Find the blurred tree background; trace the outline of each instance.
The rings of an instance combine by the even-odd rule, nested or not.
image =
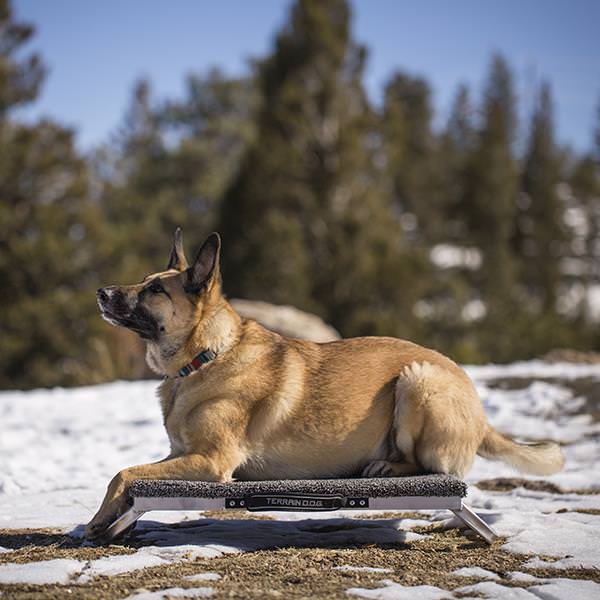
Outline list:
[[[0,2],[0,388],[14,388],[91,383],[144,374],[141,345],[132,334],[105,325],[97,314],[94,291],[100,284],[137,281],[141,275],[164,267],[173,229],[180,224],[196,245],[214,228],[223,234],[225,291],[233,296],[291,305],[317,313],[345,335],[390,335],[407,337],[465,362],[502,362],[539,356],[555,348],[600,349],[600,286],[600,104],[594,146],[585,157],[560,146],[554,135],[552,90],[546,82],[538,87],[533,114],[522,124],[510,65],[499,55],[491,57],[487,81],[481,95],[460,84],[448,123],[435,129],[429,82],[408,72],[391,74],[381,107],[371,104],[362,84],[367,51],[352,38],[351,8],[346,0],[296,0],[269,56],[255,62],[251,77],[233,80],[217,70],[188,76],[182,98],[156,99],[149,80],[135,82],[129,107],[111,141],[87,156],[77,152],[70,129],[48,120],[25,125],[15,117],[15,108],[35,101],[46,72],[41,58],[25,50],[35,30],[15,20],[8,0]]]

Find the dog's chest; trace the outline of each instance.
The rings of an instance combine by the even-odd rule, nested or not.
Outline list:
[[[159,393],[163,418],[163,422],[169,438],[171,447],[171,453],[178,454],[184,453],[185,449],[181,433],[181,406],[182,402],[180,386],[180,381],[177,379],[167,379],[162,383]]]

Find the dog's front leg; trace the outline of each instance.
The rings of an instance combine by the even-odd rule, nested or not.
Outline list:
[[[111,481],[108,487],[106,495],[99,510],[86,527],[85,536],[90,539],[99,537],[108,526],[118,517],[126,511],[128,504],[127,486],[135,479],[170,479],[214,481],[224,481],[231,477],[235,465],[228,465],[226,461],[213,459],[197,454],[191,454],[172,458],[168,458],[156,463],[136,466],[125,469],[117,474]]]
[[[119,516],[125,512],[127,504],[125,471],[122,471],[113,477],[108,486],[107,491],[100,507],[93,518],[87,525],[85,531],[85,537],[89,539],[99,537],[106,528]]]

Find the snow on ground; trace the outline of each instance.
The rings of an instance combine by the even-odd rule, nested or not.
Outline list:
[[[54,583],[65,584],[69,582],[71,577],[79,573],[82,568],[83,562],[75,559],[54,559],[44,561],[24,563],[10,563],[0,565],[0,583],[18,583],[25,582],[33,584],[49,584]]]
[[[354,588],[347,589],[347,594],[364,598],[370,598],[380,600],[413,600],[417,598],[420,600],[440,600],[450,598],[454,598],[452,594],[446,591],[436,587],[427,585],[413,586],[404,586],[390,580],[382,580],[383,587],[374,589]]]
[[[495,573],[491,571],[484,569],[480,567],[466,567],[455,570],[451,574],[465,577],[477,577],[481,579],[500,579],[500,577]]]
[[[419,586],[405,586],[390,580],[381,580],[382,586],[374,589],[354,588],[347,590],[347,594],[363,598],[382,600],[434,600],[482,598],[494,600],[562,600],[566,598],[572,598],[578,600],[597,600],[600,596],[600,585],[591,581],[587,581],[559,578],[545,580],[542,584],[530,586],[526,589],[504,586],[492,581],[487,581],[458,588],[451,592],[432,586],[423,585]]]
[[[579,600],[596,600],[600,595],[600,585],[594,582],[557,578],[538,585],[533,585],[525,590],[501,585],[495,582],[483,582],[459,588],[454,592],[469,593],[477,597],[495,600],[561,600],[567,598],[573,598]]]
[[[600,365],[596,364],[555,362],[551,363],[540,360],[516,362],[504,365],[471,365],[465,367],[470,376],[477,381],[483,381],[492,379],[518,377],[535,379],[546,378],[557,378],[565,380],[570,380],[585,377],[599,378]]]
[[[184,576],[183,579],[190,581],[217,581],[222,578],[219,574],[210,572],[206,572],[200,573],[194,575]]]
[[[391,569],[376,567],[360,566],[346,565],[338,566],[334,567],[334,569],[342,571],[357,572],[362,572],[385,573],[391,573],[394,571]]]
[[[146,568],[170,564],[183,561],[191,561],[198,557],[209,558],[220,555],[224,552],[237,551],[223,547],[219,548],[199,547],[191,545],[161,547],[151,546],[143,547],[133,554],[113,555],[93,560],[58,559],[20,564],[16,563],[0,564],[0,583],[20,583],[46,584],[71,582],[78,583],[85,583],[98,576],[111,576]],[[204,573],[193,577],[199,580],[215,579],[219,575],[210,573]]]
[[[155,394],[157,382],[119,382],[92,387],[0,393],[0,528],[57,527],[78,533],[97,508],[109,479],[123,467],[158,460],[168,453],[168,444]],[[562,442],[567,460],[564,472],[544,479],[567,491],[561,494],[518,487],[510,492],[489,492],[470,485],[469,502],[506,539],[505,550],[523,554],[543,554],[557,561],[532,557],[530,566],[599,568],[600,564],[600,515],[576,511],[600,510],[600,495],[569,492],[598,491],[597,463],[600,447],[600,426],[586,411],[585,399],[577,397],[569,383],[582,379],[600,381],[600,365],[550,364],[534,361],[502,366],[467,367],[482,398],[491,423],[502,432],[528,439],[550,438]],[[286,545],[309,546],[325,544],[383,543],[418,540],[423,536],[409,530],[430,520],[361,520],[359,513],[311,513],[269,513],[276,521],[199,519],[197,512],[184,513],[153,513],[139,524],[140,537],[148,544],[133,554],[86,561],[59,559],[34,565],[6,563],[0,567],[0,582],[83,582],[100,575],[110,575],[154,565]],[[539,580],[522,598],[555,598],[567,591],[578,599],[600,593],[589,581]],[[349,594],[372,598],[410,597],[416,591],[424,598],[452,597],[449,592],[422,585],[417,591],[386,580],[378,590],[348,590]],[[519,476],[509,467],[477,458],[467,482],[471,483],[490,478]],[[486,597],[508,597],[509,589],[492,580],[468,587],[468,592]],[[458,524],[444,511],[432,511],[426,517],[451,526]],[[522,380],[507,390],[497,388],[496,379]],[[186,525],[175,530],[163,524],[187,518]],[[199,595],[207,595],[211,588],[196,588]]]

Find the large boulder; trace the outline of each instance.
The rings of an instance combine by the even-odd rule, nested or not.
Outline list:
[[[271,304],[266,302],[238,299],[229,300],[235,310],[243,317],[256,320],[266,328],[288,337],[319,342],[326,342],[340,339],[340,334],[333,328],[316,315],[302,311],[292,306],[284,306]]]

